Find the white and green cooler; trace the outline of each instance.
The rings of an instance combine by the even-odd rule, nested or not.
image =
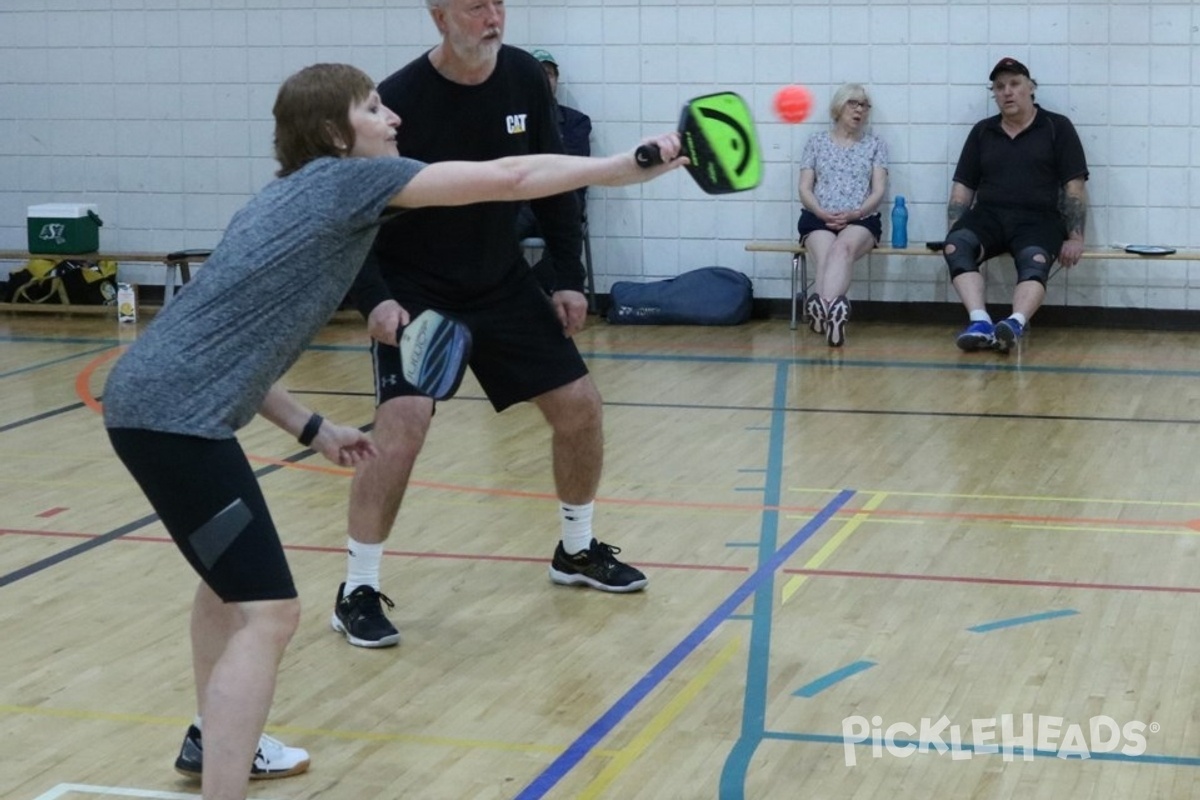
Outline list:
[[[71,203],[53,203],[29,206],[27,215],[28,249],[31,254],[85,254],[95,252],[99,249],[99,227],[103,224],[97,212],[97,206],[93,204]]]

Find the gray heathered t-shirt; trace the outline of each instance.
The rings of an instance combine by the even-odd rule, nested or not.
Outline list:
[[[142,333],[111,371],[103,395],[105,425],[110,428],[134,428],[212,438],[229,438],[254,417],[269,389],[292,365],[341,303],[371,246],[386,205],[425,165],[407,158],[319,158],[285,178],[275,180],[235,214],[222,239],[202,268]]]

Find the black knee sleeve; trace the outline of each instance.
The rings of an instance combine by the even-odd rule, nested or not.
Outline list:
[[[980,253],[980,242],[977,236],[969,229],[961,228],[950,232],[946,238],[943,254],[952,280],[963,273],[970,272],[977,272]],[[953,252],[949,251],[952,246]]]
[[[1027,246],[1014,255],[1014,260],[1017,271],[1017,283],[1033,280],[1045,286],[1050,268],[1054,259],[1047,251],[1040,247],[1034,246]],[[1036,260],[1039,255],[1041,260]]]

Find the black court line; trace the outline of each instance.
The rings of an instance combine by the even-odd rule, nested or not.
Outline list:
[[[48,419],[87,407],[85,403],[79,402],[58,408],[49,410],[9,423],[0,426],[0,433],[2,433],[30,424]]]
[[[795,413],[814,414],[921,417],[963,419],[1087,422],[1096,423],[1169,424],[1193,426],[1200,424],[1200,418],[1142,418],[1088,415],[1069,415],[1002,412],[972,412],[925,410],[867,409],[827,407],[787,406],[783,407],[743,405],[709,405],[694,403],[665,403],[603,400],[603,407],[685,410],[737,411],[773,413],[779,411]],[[358,396],[373,396],[373,393],[346,392],[289,388],[289,392],[296,395]],[[484,395],[455,395],[454,400],[470,402],[489,402]],[[368,424],[359,428],[368,433],[374,425]]]
[[[106,345],[96,349],[84,351],[67,356],[21,367],[0,373],[0,379],[20,376],[33,371],[55,366],[71,361],[109,351],[113,349],[114,345]],[[85,343],[94,343],[65,339],[51,339],[49,340],[36,340],[43,343],[60,344]],[[35,340],[11,339],[0,339],[0,341],[33,341]]]
[[[121,527],[18,569],[0,577],[0,588],[50,568],[69,559],[92,550],[129,533],[140,529],[158,520],[157,514],[151,514]]]
[[[157,514],[151,514],[106,533],[35,562],[4,575],[0,575],[0,588],[48,569],[76,556],[81,555],[140,529],[159,521]],[[257,479],[284,468],[281,464],[272,464],[254,471]],[[283,459],[287,463],[300,462],[316,452],[309,449]]]
[[[999,372],[1048,374],[1200,378],[1200,370],[1120,367],[1091,367],[1045,364],[1012,363],[1012,361],[918,361],[857,359],[841,355],[812,357],[705,355],[639,353],[581,352],[585,359],[624,361],[695,363],[724,363],[771,366],[782,362],[797,367],[828,367],[866,369],[904,369],[961,372]]]
[[[684,404],[639,402],[605,401],[603,406],[610,407],[649,408],[696,410],[763,412],[772,413],[778,411],[811,414],[887,416],[1040,421],[1058,421],[1114,423],[1200,425],[1200,419],[1148,418],[1133,418],[1075,415],[968,412],[925,410],[908,410],[836,408],[789,406],[780,409],[769,406]]]

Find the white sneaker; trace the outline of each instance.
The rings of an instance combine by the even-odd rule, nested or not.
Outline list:
[[[260,738],[258,748],[251,766],[250,776],[251,780],[261,780],[288,777],[305,772],[311,763],[308,752],[301,748],[288,747],[273,737],[263,734]],[[193,725],[189,727],[175,765],[176,771],[186,776],[200,779],[202,772],[203,749],[200,730]]]
[[[258,748],[251,769],[250,779],[255,780],[282,778],[304,773],[310,766],[310,755],[305,749],[286,746],[280,741],[264,733],[260,738]]]

